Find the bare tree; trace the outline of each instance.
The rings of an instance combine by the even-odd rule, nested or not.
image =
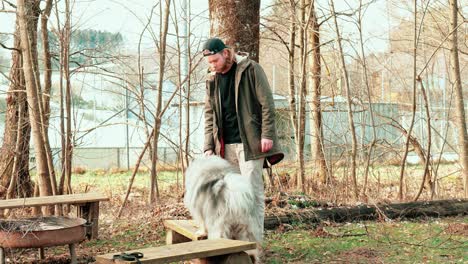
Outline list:
[[[176,50],[178,62],[177,65],[177,84],[179,92],[179,102],[178,106],[179,112],[179,138],[178,157],[182,175],[183,175],[183,182],[185,182],[185,169],[188,165],[190,130],[190,75],[188,74],[191,62],[190,57],[190,45],[189,47],[190,38],[188,33],[190,20],[189,16],[190,10],[185,0],[182,9],[185,10],[185,15],[182,20],[183,35],[181,37],[179,30],[179,21],[175,3],[173,6],[173,22],[177,38],[176,43]],[[177,194],[179,194],[179,174],[177,171],[176,188]],[[184,125],[184,121],[185,119],[185,127]],[[185,132],[185,137],[183,136]]]
[[[183,120],[184,106],[186,106],[187,112],[186,111],[187,121],[186,126],[189,127],[189,111],[190,103],[189,105],[190,97],[184,97],[184,91],[189,91],[188,87],[185,89],[179,89],[179,102],[178,106],[179,112],[179,142],[178,157],[181,170],[185,183],[185,171],[184,162],[185,164],[184,152],[186,153],[188,145],[184,145],[183,128]],[[177,47],[178,71],[177,86],[180,87],[182,86],[182,79],[184,71],[185,66],[186,65],[182,65],[182,61],[186,62],[182,59],[182,52],[180,40],[181,39],[177,38]],[[179,194],[179,172],[177,171],[176,187],[177,195]],[[175,22],[175,31],[177,36],[180,36],[179,31],[179,23]],[[176,4],[173,5],[174,8],[173,12],[175,17],[174,21],[177,21]],[[188,133],[187,134],[186,141],[188,141],[189,135]],[[182,102],[187,101],[186,105]],[[189,132],[189,129],[184,131]]]
[[[413,55],[413,83],[412,88],[413,86],[412,99],[412,115],[405,145],[405,149],[401,163],[400,172],[399,192],[398,195],[399,200],[403,200],[403,186],[406,161],[408,154],[410,142],[412,131],[414,127],[414,123],[416,110],[416,102],[417,80],[417,48],[418,44],[417,23],[417,0],[414,0],[414,22]]]
[[[450,65],[452,78],[454,82],[456,117],[456,123],[458,130],[459,157],[462,170],[462,177],[464,180],[464,194],[465,198],[468,198],[468,135],[466,123],[466,116],[464,106],[463,90],[462,86],[458,53],[458,31],[456,30],[458,26],[458,0],[449,0],[450,8],[450,27],[453,32],[449,37],[450,47],[450,58],[451,56]]]
[[[290,120],[292,125],[292,129],[294,137],[294,141],[298,146],[298,128],[296,104],[296,98],[295,71],[295,65],[296,55],[295,51],[297,26],[296,11],[296,0],[289,0],[289,17],[290,21],[289,32],[289,37],[288,56],[288,72],[289,100],[289,104]],[[297,182],[297,177],[295,178],[296,182]]]
[[[158,159],[158,143],[160,132],[162,113],[162,98],[164,75],[165,71],[166,55],[166,42],[168,30],[170,7],[171,0],[165,0],[164,13],[161,17],[162,21],[160,31],[160,42],[158,51],[159,57],[158,92],[156,100],[156,109],[154,125],[152,157],[150,187],[149,202],[153,203],[159,200],[159,191],[157,179],[157,172],[156,168]],[[161,4],[160,9],[162,14],[163,9]]]
[[[426,114],[426,121],[428,137],[427,140],[427,150],[425,156],[421,158],[421,162],[424,162],[424,167],[423,176],[419,190],[414,199],[415,202],[420,196],[426,184],[428,188],[432,188],[432,182],[431,175],[429,170],[431,163],[431,154],[432,134],[431,123],[429,103],[428,101],[426,89],[425,89],[420,76],[417,76],[417,80],[419,81],[423,97],[425,110]],[[433,194],[433,189],[432,192]]]
[[[306,193],[306,185],[304,159],[305,131],[306,107],[307,85],[307,62],[308,54],[307,50],[308,39],[307,35],[310,22],[310,17],[306,17],[307,6],[305,0],[300,1],[299,31],[300,57],[300,77],[298,95],[299,100],[297,132],[297,143],[296,148],[297,158],[297,187],[301,188],[302,192]]]
[[[12,169],[11,174],[13,177],[10,183],[7,197],[12,198],[19,189],[17,184],[24,184],[22,196],[28,195],[24,188],[28,188],[30,184],[28,179],[24,179],[24,169],[28,170],[30,129],[30,118],[33,116],[28,116],[28,103],[32,110],[30,102],[26,103],[26,92],[28,95],[28,101],[31,91],[35,92],[37,104],[36,121],[38,132],[36,135],[41,137],[42,141],[41,145],[36,147],[41,148],[41,152],[36,153],[36,161],[46,167],[41,167],[44,171],[39,172],[39,184],[45,184],[47,191],[42,188],[42,195],[55,194],[56,186],[54,171],[48,137],[48,129],[50,90],[50,56],[47,38],[44,38],[43,32],[47,32],[47,21],[52,5],[52,1],[47,1],[45,9],[42,13],[41,22],[41,27],[44,52],[44,67],[46,71],[44,78],[46,93],[42,93],[40,82],[38,62],[37,39],[37,33],[38,19],[41,12],[39,8],[39,1],[30,1],[26,3],[24,2],[18,4],[17,18],[17,33],[15,37],[15,43],[22,52],[21,54],[13,54],[13,66],[17,67],[18,63],[23,64],[23,68],[30,67],[27,79],[22,76],[24,71],[19,71],[13,68],[11,74],[12,84],[18,88],[18,91],[25,90],[14,97],[19,110],[15,113],[13,112],[17,119],[16,129],[7,126],[8,130],[16,135],[15,149],[12,153],[16,153],[12,163]],[[24,37],[24,29],[26,31],[28,50],[22,43],[20,46],[20,38]],[[23,87],[28,87],[28,79],[33,86],[31,89],[26,91]],[[5,135],[8,142],[10,132]],[[50,183],[50,190],[48,186]]]
[[[347,101],[347,106],[349,127],[351,135],[352,144],[351,159],[351,167],[350,169],[355,198],[358,198],[359,191],[358,190],[356,171],[357,147],[357,140],[354,121],[353,118],[353,105],[348,73],[346,65],[344,58],[344,54],[342,46],[341,36],[337,20],[337,16],[335,10],[334,4],[332,0],[330,0],[330,4],[332,13],[334,20],[335,28],[337,36],[337,41],[340,55],[340,59],[342,70],[342,74],[344,81],[346,93]]]
[[[50,175],[47,158],[48,154],[45,146],[43,114],[38,66],[37,51],[37,24],[39,12],[39,5],[40,1],[30,1],[18,0],[18,7],[21,44],[21,48],[23,56],[23,66],[24,70],[28,104],[30,108],[30,121],[32,129],[32,134],[34,141],[34,147],[36,155],[36,161],[40,195],[44,196],[53,194]],[[46,210],[46,214],[51,213]]]
[[[52,75],[52,68],[49,40],[48,32],[49,34],[47,23],[48,23],[52,8],[52,0],[47,0],[46,5],[41,15],[41,34],[43,53],[44,75],[43,100],[44,107],[43,105],[44,112],[46,133],[48,134],[49,121],[50,113],[50,98],[52,82],[51,83]]]
[[[71,100],[71,84],[70,61],[70,56],[71,20],[70,0],[65,0],[65,17],[64,26],[60,33],[60,74],[61,78],[60,83],[60,101],[62,141],[62,174],[60,180],[60,192],[63,194],[68,194],[72,193],[71,180],[72,169],[73,145],[72,123]],[[63,87],[63,77],[65,81],[65,87]]]
[[[372,138],[367,151],[367,160],[365,166],[364,182],[363,186],[362,191],[363,196],[367,196],[366,195],[368,184],[369,169],[370,169],[373,150],[377,142],[377,137],[375,121],[374,115],[373,102],[371,94],[371,90],[369,81],[368,76],[368,70],[365,50],[364,50],[363,27],[362,29],[363,15],[363,7],[362,0],[360,0],[359,5],[357,23],[359,34],[359,38],[360,50],[362,58],[363,75],[364,83],[366,88],[368,104],[369,113],[371,121],[372,133]]]
[[[41,111],[42,119],[42,126],[44,145],[46,155],[52,190],[53,195],[57,194],[57,185],[54,166],[53,161],[52,153],[49,141],[48,133],[49,125],[50,113],[50,109],[51,77],[52,73],[51,64],[51,56],[49,48],[48,35],[48,29],[47,25],[49,17],[51,12],[52,6],[52,0],[47,0],[45,8],[42,12],[41,17],[41,32],[42,36],[43,56],[44,72],[44,84],[43,89],[39,89],[39,97],[40,103],[39,107]],[[39,73],[37,77],[39,80]],[[39,84],[38,87],[42,87]]]
[[[323,146],[324,146],[323,137],[322,113],[321,104],[322,87],[321,80],[322,76],[321,71],[322,71],[320,45],[320,26],[315,8],[315,1],[313,0],[310,6],[311,11],[311,23],[309,39],[312,51],[311,62],[312,85],[311,90],[311,128],[311,151],[315,166],[314,165],[315,171],[314,176],[323,184],[327,183],[328,178],[327,175],[327,166]]]
[[[0,196],[10,198],[17,196],[24,197],[29,197],[34,193],[29,171],[29,148],[31,128],[29,123],[28,108],[26,98],[25,83],[19,33],[18,13],[16,13],[17,18],[12,51],[12,60],[9,78],[10,83],[7,95],[6,102],[7,107],[5,121],[5,129],[3,137],[3,143],[0,152],[0,169],[2,174],[0,176]]]
[[[184,26],[185,30],[183,38],[184,38],[184,48],[183,48],[186,52],[183,62],[186,65],[183,65],[186,80],[185,81],[185,93],[186,97],[185,114],[185,124],[186,122],[185,132],[186,138],[185,136],[184,156],[182,160],[182,168],[184,168],[184,162],[186,167],[189,165],[190,137],[190,110],[191,88],[192,80],[191,75],[192,69],[194,65],[192,57],[191,48],[190,50],[192,40],[191,35],[191,12],[190,14],[191,6],[191,1],[184,0],[185,4],[186,5],[181,8],[185,10],[185,17]],[[183,176],[183,182],[185,182],[185,173],[184,169],[182,170]]]

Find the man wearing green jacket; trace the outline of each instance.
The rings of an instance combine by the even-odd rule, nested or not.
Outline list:
[[[262,172],[262,168],[275,164],[282,160],[284,155],[279,149],[275,123],[275,108],[272,93],[265,74],[261,66],[257,63],[247,58],[236,55],[233,49],[229,48],[218,38],[209,38],[203,46],[203,54],[210,67],[206,83],[205,116],[205,132],[204,151],[205,155],[219,155],[238,167],[241,174],[250,180],[258,195],[259,223],[262,233],[257,236],[260,243],[263,236],[264,202],[264,190]]]

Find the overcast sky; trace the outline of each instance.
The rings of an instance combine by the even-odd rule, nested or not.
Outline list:
[[[81,29],[86,29],[90,28],[98,30],[104,30],[112,32],[121,32],[125,39],[127,48],[136,48],[139,37],[150,14],[151,8],[159,1],[139,0],[76,0],[72,8],[74,12],[72,24]],[[389,26],[386,11],[385,12],[387,0],[379,0],[374,3],[366,10],[364,22],[364,30],[365,38],[372,38],[366,44],[369,51],[383,51],[387,47],[386,43],[387,33]],[[208,15],[208,0],[190,0],[192,17],[198,17],[194,20],[193,29],[194,35],[202,39],[207,37],[209,33],[209,28],[207,23]],[[0,33],[11,33],[14,29],[14,23],[15,17],[13,13],[6,13],[0,12]],[[342,25],[344,34],[355,34],[355,26],[351,23],[342,20],[338,22]],[[343,11],[350,7],[345,2],[350,2],[355,7],[358,1],[354,0],[348,1],[341,1],[335,1],[337,11]],[[268,7],[274,0],[263,0],[261,3],[262,14],[268,13]],[[319,8],[323,7],[324,12],[328,12],[328,0],[318,0]],[[152,38],[147,34],[143,41],[143,45],[152,46]],[[174,0],[177,6],[181,6],[182,0]],[[153,17],[153,21],[157,24],[158,18]],[[56,24],[55,16],[50,19]],[[10,52],[0,49],[0,53]]]

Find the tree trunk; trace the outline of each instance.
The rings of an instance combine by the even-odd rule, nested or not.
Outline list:
[[[42,39],[43,53],[44,72],[44,89],[42,94],[39,94],[42,103],[43,104],[39,106],[42,107],[43,129],[44,146],[47,157],[48,168],[51,182],[52,192],[54,195],[57,194],[57,185],[53,161],[52,152],[50,147],[48,133],[50,114],[50,104],[51,82],[52,73],[51,64],[51,56],[49,47],[48,34],[48,29],[47,25],[49,17],[51,12],[52,6],[52,0],[47,0],[45,8],[41,16],[41,29]]]
[[[61,143],[61,166],[60,179],[58,189],[59,194],[68,193],[65,189],[66,167],[67,160],[66,159],[67,155],[66,153],[66,149],[65,115],[64,89],[63,81],[64,77],[64,60],[65,62],[64,55],[65,57],[64,48],[64,31],[60,29],[60,25],[58,25],[59,39],[60,39],[59,43],[60,48],[59,63],[59,97],[60,97],[59,101],[60,109],[59,111]]]
[[[22,62],[18,18],[14,36],[14,49],[12,55],[12,64],[9,77],[11,81],[9,87],[6,102],[7,107],[5,121],[5,127],[2,146],[0,150],[0,197],[3,198],[7,195],[7,188],[15,191],[8,196],[12,198],[17,196],[22,197],[28,197],[33,195],[33,188],[30,177],[29,170],[29,148],[31,129],[28,113],[28,108],[26,99],[25,84]]]
[[[31,1],[19,0],[17,4],[19,20],[21,43],[21,48],[23,56],[23,66],[25,78],[25,83],[27,95],[27,101],[30,108],[30,120],[36,158],[36,167],[39,183],[39,191],[41,196],[52,195],[52,189],[48,167],[46,151],[44,147],[45,144],[44,139],[43,122],[40,103],[40,84],[38,70],[37,45],[37,23],[40,10],[39,5],[40,1]],[[46,211],[45,214],[50,213]]]
[[[312,61],[311,65],[312,85],[311,122],[310,120],[312,137],[311,138],[311,151],[315,166],[314,165],[315,171],[314,176],[323,184],[327,183],[328,178],[327,175],[327,168],[323,146],[323,131],[322,122],[321,99],[321,74],[320,31],[319,25],[315,10],[314,1],[310,8],[312,8],[312,15],[311,22],[312,24],[310,36],[310,40],[312,51]]]
[[[347,107],[349,127],[351,135],[352,144],[351,159],[351,166],[350,170],[351,172],[351,176],[354,192],[354,197],[357,198],[359,193],[357,182],[356,170],[357,144],[357,140],[354,121],[353,118],[352,102],[352,98],[347,68],[345,63],[343,50],[341,40],[341,36],[338,25],[337,18],[335,11],[334,5],[332,0],[330,0],[330,4],[332,9],[332,14],[334,21],[337,37],[337,41],[339,50],[342,69],[345,86],[347,102]]]
[[[290,0],[290,23],[289,42],[288,65],[288,74],[289,96],[289,102],[290,120],[292,125],[294,140],[295,145],[298,145],[298,133],[297,124],[296,101],[295,74],[295,51],[297,23],[296,22],[296,4],[295,0]],[[297,177],[294,181],[297,182]]]
[[[417,1],[414,1],[414,25],[413,48],[413,80],[412,103],[412,115],[410,123],[410,127],[408,130],[408,136],[405,145],[405,149],[401,163],[400,170],[400,175],[399,188],[398,197],[401,202],[403,198],[404,175],[409,146],[410,144],[410,140],[414,124],[416,109],[416,90],[417,86],[416,79],[417,75],[416,71],[417,67],[417,12]]]
[[[73,145],[72,141],[73,137],[71,123],[72,125],[72,114],[71,110],[72,106],[71,84],[70,65],[69,61],[70,57],[71,24],[70,1],[66,0],[65,5],[66,10],[65,13],[66,17],[64,30],[63,37],[63,55],[64,63],[63,67],[65,80],[65,110],[66,114],[65,135],[65,158],[64,165],[65,163],[64,171],[65,175],[64,182],[64,194],[72,194],[71,182],[73,149]]]
[[[455,115],[456,125],[458,129],[459,160],[462,168],[462,177],[464,180],[464,194],[468,199],[468,135],[466,123],[466,118],[464,106],[463,90],[462,86],[458,53],[458,36],[456,28],[458,27],[458,5],[457,0],[450,0],[450,19],[451,29],[453,32],[449,38],[451,59],[450,61],[452,80],[454,80],[455,102],[456,106]]]
[[[46,134],[48,131],[50,112],[50,105],[51,83],[52,71],[51,60],[51,56],[49,46],[48,30],[47,23],[48,23],[52,8],[52,0],[47,0],[45,8],[41,16],[41,32],[43,52],[44,74],[44,83],[43,96],[42,94],[43,99],[44,119],[45,119],[44,126],[46,129]]]
[[[264,226],[268,229],[272,229],[284,223],[319,223],[324,221],[343,222],[382,219],[382,220],[406,218],[429,217],[441,217],[462,215],[466,215],[468,211],[468,200],[441,200],[437,201],[425,201],[405,203],[377,205],[362,205],[354,207],[341,207],[331,208],[298,210],[284,215],[270,216],[266,216]]]
[[[422,95],[423,95],[424,105],[426,116],[427,136],[428,134],[427,143],[427,149],[426,158],[420,161],[424,163],[423,178],[418,192],[414,199],[414,201],[418,200],[423,190],[425,185],[431,190],[431,194],[435,191],[431,189],[433,185],[432,182],[432,177],[430,171],[430,167],[432,167],[432,162],[431,158],[432,154],[431,152],[432,138],[431,124],[430,111],[429,103],[426,92],[422,80],[418,77],[420,83]]]
[[[305,179],[304,152],[305,136],[305,108],[306,100],[307,78],[307,72],[306,68],[307,62],[307,28],[308,24],[306,21],[305,12],[306,14],[306,7],[305,0],[300,0],[300,21],[299,42],[301,46],[300,53],[300,81],[298,95],[299,100],[298,119],[297,129],[298,128],[296,151],[297,155],[296,161],[297,163],[297,188],[301,190],[304,194],[306,191],[306,185],[307,183]]]
[[[228,46],[235,49],[236,51],[247,52],[251,59],[258,62],[259,56],[259,34],[260,12],[260,0],[209,0],[210,35],[223,39]]]
[[[159,71],[158,90],[158,94],[156,100],[156,109],[154,125],[152,157],[149,201],[151,203],[157,202],[159,199],[159,191],[157,179],[157,172],[156,168],[158,160],[158,155],[157,151],[158,147],[158,143],[160,132],[162,113],[162,98],[164,75],[165,71],[166,53],[166,41],[168,29],[170,6],[171,0],[166,0],[164,8],[164,14],[160,31],[160,43],[158,52],[159,54]],[[163,11],[161,5],[161,16]]]
[[[364,9],[363,5],[362,0],[360,0],[359,12],[358,19],[358,24],[360,44],[362,60],[363,74],[363,78],[365,83],[368,103],[368,108],[370,117],[372,132],[372,139],[369,145],[368,150],[366,154],[366,159],[364,178],[364,183],[362,189],[362,196],[367,197],[368,180],[369,176],[369,172],[371,168],[371,162],[373,150],[377,142],[377,137],[372,98],[370,84],[368,76],[368,67],[364,47],[363,28],[362,19],[364,15]]]
[[[186,73],[187,73],[186,85],[185,85],[187,93],[186,109],[186,134],[185,132],[186,138],[185,143],[184,158],[182,161],[182,167],[183,183],[185,183],[185,168],[189,166],[190,146],[190,112],[191,108],[190,104],[191,92],[191,74],[193,65],[192,64],[190,42],[191,44],[191,28],[190,1],[188,1],[188,6],[185,7],[186,11],[185,10],[187,24],[186,27],[187,30],[185,38],[186,37],[184,44],[186,52],[187,52],[186,57],[188,58],[187,63],[187,69]],[[185,162],[185,167],[183,166]]]
[[[72,142],[73,137],[71,128],[72,118],[72,114],[71,109],[72,105],[71,100],[70,63],[69,65],[70,51],[71,25],[70,20],[71,13],[70,12],[70,2],[67,0],[65,2],[65,16],[64,27],[60,29],[60,24],[57,20],[59,36],[60,56],[59,62],[60,72],[59,92],[60,100],[60,122],[61,144],[61,172],[58,190],[59,194],[69,194],[73,193],[71,186],[72,156],[73,143]]]
[[[177,38],[176,42],[177,62],[178,67],[177,82],[176,84],[179,90],[179,101],[178,105],[179,117],[179,130],[178,128],[179,135],[178,137],[179,141],[178,156],[176,178],[176,196],[179,197],[179,187],[180,183],[179,174],[179,164],[181,173],[183,176],[185,173],[185,164],[188,154],[189,149],[190,127],[190,97],[189,73],[188,66],[190,54],[188,54],[190,49],[188,45],[189,41],[189,37],[187,29],[188,17],[189,10],[188,9],[185,0],[182,7],[185,8],[185,21],[182,27],[183,34],[182,39],[179,31],[179,24],[175,22],[175,31]],[[174,4],[175,21],[179,21],[177,15],[176,9]],[[185,179],[183,179],[182,186],[185,181]],[[185,127],[184,124],[184,116],[185,118]]]

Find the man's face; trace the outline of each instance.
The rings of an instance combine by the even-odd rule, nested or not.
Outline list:
[[[226,68],[228,67],[226,57],[226,51],[224,51],[211,55],[205,57],[208,64],[209,64],[210,70],[210,71],[218,73],[222,73],[225,72]]]

